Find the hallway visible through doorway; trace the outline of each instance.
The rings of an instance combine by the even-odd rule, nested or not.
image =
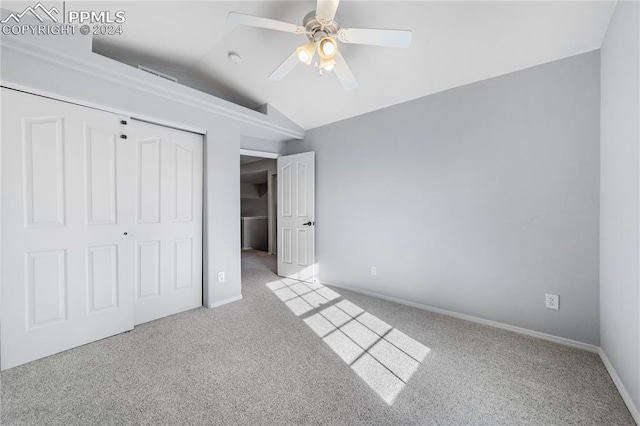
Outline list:
[[[276,161],[268,158],[240,155],[241,216],[241,248],[258,250],[272,254],[277,253],[276,220],[276,202],[277,198],[276,185]]]

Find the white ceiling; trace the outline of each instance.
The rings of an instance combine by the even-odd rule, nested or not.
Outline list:
[[[281,82],[272,81],[267,78],[294,49],[306,41],[304,36],[242,26],[232,27],[225,18],[231,10],[299,24],[306,13],[316,8],[314,1],[154,2],[67,2],[67,8],[127,11],[122,36],[99,36],[94,41],[94,51],[132,65],[143,64],[178,77],[180,82],[250,108],[269,103],[304,128],[309,129],[441,91],[596,49],[600,47],[615,5],[612,1],[525,2],[519,1],[490,2],[486,1],[408,1],[348,1],[342,0],[335,19],[342,27],[360,27],[406,29],[413,30],[413,40],[409,50],[340,43],[340,48],[360,86],[346,93],[331,72],[320,78],[314,67],[300,64]],[[227,59],[227,51],[238,51],[243,59],[242,65],[235,65]]]

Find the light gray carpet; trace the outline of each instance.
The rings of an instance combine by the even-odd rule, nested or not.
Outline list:
[[[141,325],[132,331],[5,371],[1,374],[2,424],[82,425],[99,424],[299,424],[556,425],[631,425],[635,424],[598,356],[587,352],[337,289],[342,297],[357,305],[431,349],[390,407],[326,344],[264,284],[275,280],[275,259],[259,252],[243,252],[243,300],[212,310],[202,308]]]

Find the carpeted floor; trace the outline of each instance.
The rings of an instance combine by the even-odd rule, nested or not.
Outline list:
[[[430,349],[389,405],[332,346],[304,321],[309,315],[298,315],[266,284],[275,281],[275,258],[260,252],[244,251],[242,256],[243,300],[212,310],[201,308],[142,325],[132,331],[5,371],[1,374],[2,424],[81,425],[108,424],[299,424],[546,425],[634,425],[631,416],[597,355],[579,350],[337,289],[340,296],[331,303],[347,300]]]

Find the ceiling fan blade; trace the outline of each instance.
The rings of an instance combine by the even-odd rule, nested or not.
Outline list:
[[[412,32],[407,30],[374,29],[352,28],[343,28],[338,31],[338,39],[343,42],[348,43],[373,45],[402,48],[408,48],[411,42],[412,36]]]
[[[317,0],[316,12],[316,16],[321,19],[327,21],[332,21],[336,14],[339,3],[339,0]]]
[[[294,51],[268,78],[275,81],[280,81],[290,72],[294,69],[296,65],[300,62],[298,58],[297,51]]]
[[[261,17],[243,14],[235,12],[230,12],[228,15],[228,22],[234,25],[243,25],[269,29],[274,30],[298,34],[303,34],[305,31],[304,27],[297,25]]]
[[[335,63],[333,70],[339,80],[346,91],[352,90],[358,87],[358,84],[354,76],[341,53],[338,51],[334,57]]]

